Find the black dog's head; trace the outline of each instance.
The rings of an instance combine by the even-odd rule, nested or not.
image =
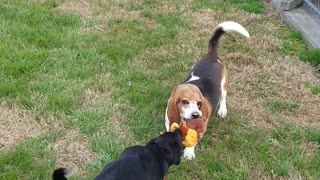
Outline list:
[[[180,129],[178,129],[173,132],[167,132],[152,140],[146,145],[157,144],[159,150],[163,152],[165,160],[170,164],[168,165],[176,164],[176,165],[180,164],[182,153],[182,141],[183,141],[182,137],[182,133]]]

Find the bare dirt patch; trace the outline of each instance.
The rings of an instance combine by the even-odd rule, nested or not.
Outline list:
[[[4,104],[0,104],[0,151],[5,150],[9,150],[16,145],[26,140],[26,139],[35,138],[39,136],[43,132],[40,125],[36,121],[34,116],[29,112],[15,105],[11,106],[10,107]]]
[[[97,157],[90,147],[89,140],[84,136],[80,134],[77,130],[72,129],[67,131],[66,131],[65,135],[58,139],[53,146],[54,151],[56,152],[56,156],[57,160],[56,163],[56,167],[67,167],[71,169],[73,174],[84,174],[85,171],[81,170],[81,166],[92,161]]]

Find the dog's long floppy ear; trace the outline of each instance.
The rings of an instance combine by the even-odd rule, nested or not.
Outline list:
[[[170,122],[169,126],[170,126],[172,122],[179,122],[180,120],[180,114],[178,106],[179,100],[178,95],[177,97],[176,93],[178,86],[172,91],[172,92],[171,96],[168,101],[168,104],[167,115]]]
[[[211,110],[210,106],[211,106],[207,100],[205,99],[202,100],[202,105],[200,109],[201,113],[202,111],[202,116],[207,117],[209,117],[211,114]]]
[[[202,112],[202,116],[209,118],[210,118],[212,111],[211,113],[212,109],[211,111],[211,105],[207,99],[203,97],[202,93],[200,91],[200,95],[202,102],[202,106],[201,104],[200,111]]]

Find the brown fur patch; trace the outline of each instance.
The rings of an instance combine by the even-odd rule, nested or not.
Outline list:
[[[35,117],[29,112],[15,105],[14,105],[10,107],[4,104],[0,104],[0,150],[8,150],[25,140],[31,138],[35,138],[39,136],[43,132],[40,126],[35,119]]]
[[[81,170],[81,166],[92,161],[97,157],[90,147],[89,141],[86,137],[82,135],[76,130],[72,129],[73,130],[68,130],[65,134],[65,135],[58,139],[53,146],[55,153],[56,151],[56,156],[57,160],[56,163],[56,167],[67,167],[71,169],[73,173],[78,174],[84,174],[85,171]]]

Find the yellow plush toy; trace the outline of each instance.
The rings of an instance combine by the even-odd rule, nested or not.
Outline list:
[[[198,136],[197,132],[195,130],[191,129],[186,126],[186,122],[182,122],[180,125],[180,127],[177,123],[173,123],[170,128],[170,130],[172,133],[175,129],[180,128],[182,132],[183,136],[183,140],[182,144],[186,147],[191,147],[197,142]]]

